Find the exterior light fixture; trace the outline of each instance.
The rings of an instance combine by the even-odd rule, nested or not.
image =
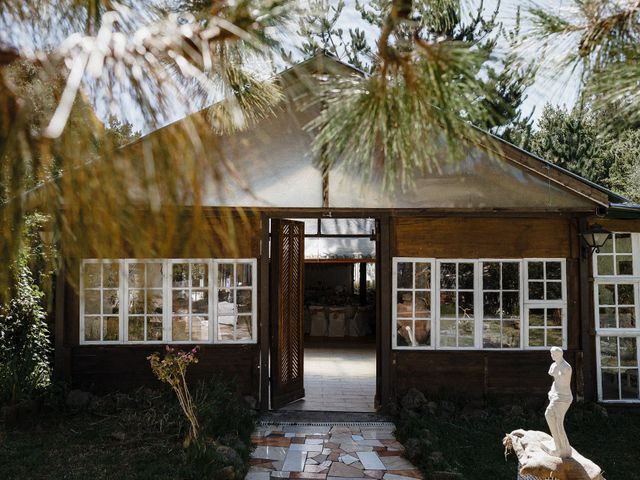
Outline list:
[[[600,224],[593,224],[580,234],[581,236],[586,248],[590,249],[590,253],[599,253],[601,248],[611,237],[611,232],[602,227]],[[583,254],[587,255],[586,250]]]

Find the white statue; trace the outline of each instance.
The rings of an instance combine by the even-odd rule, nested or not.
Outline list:
[[[572,369],[568,362],[563,358],[563,352],[561,348],[557,347],[551,347],[551,356],[554,361],[550,367],[548,374],[554,378],[548,397],[550,402],[545,412],[545,417],[550,430],[554,445],[548,450],[551,455],[562,458],[569,458],[572,454],[572,449],[569,443],[564,427],[564,421],[565,415],[573,399],[570,382],[571,382]]]

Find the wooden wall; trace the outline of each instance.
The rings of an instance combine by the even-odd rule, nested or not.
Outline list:
[[[483,218],[461,217],[457,218],[399,217],[393,219],[391,256],[419,257],[449,259],[464,258],[565,258],[567,267],[568,348],[565,357],[574,367],[574,391],[581,388],[581,364],[579,254],[578,220],[569,217],[539,218],[505,217],[494,216]],[[514,395],[531,395],[545,400],[550,383],[547,373],[551,360],[548,351],[407,351],[393,350],[393,365],[391,375],[396,394],[401,395],[412,387],[432,395],[476,397]]]
[[[63,378],[74,386],[98,391],[123,390],[134,389],[142,385],[160,385],[153,376],[146,358],[150,353],[163,349],[163,345],[79,345],[79,297],[77,291],[80,259],[73,259],[68,262],[64,299],[64,336],[62,360]],[[258,215],[250,215],[246,219],[235,214],[211,212],[207,217],[208,225],[192,243],[193,247],[176,246],[173,258],[207,258],[207,253],[215,251],[218,258],[258,258],[260,254],[260,220]],[[204,378],[208,376],[219,375],[230,380],[241,393],[258,397],[260,387],[259,368],[259,343],[247,345],[201,345],[200,363],[190,368],[192,379]],[[118,257],[111,254],[111,258],[129,258],[129,253],[121,253]],[[86,258],[96,257],[96,252],[87,252]],[[154,255],[138,255],[138,258],[154,258]],[[192,344],[183,348],[193,348]]]

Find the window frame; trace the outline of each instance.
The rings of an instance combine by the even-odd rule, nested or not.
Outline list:
[[[392,312],[392,327],[391,344],[392,350],[415,350],[419,351],[424,350],[436,350],[435,339],[435,316],[434,299],[436,294],[437,288],[435,277],[435,258],[403,257],[392,257],[392,300],[391,304]],[[398,318],[396,305],[398,288],[397,287],[397,279],[398,263],[410,263],[413,265],[412,288],[410,289],[413,294],[415,304],[415,263],[426,263],[430,264],[430,288],[425,290],[430,293],[430,317],[421,320],[431,322],[430,339],[430,345],[426,346],[397,346],[397,332]],[[414,323],[414,332],[415,330],[415,315],[409,318],[400,318],[400,320],[411,319]],[[404,290],[408,291],[409,289],[400,289]],[[418,290],[423,292],[423,289]]]
[[[640,396],[636,399],[625,399],[621,398],[615,399],[603,399],[602,378],[602,371],[603,367],[601,361],[601,337],[613,337],[617,339],[618,354],[619,354],[619,338],[636,338],[636,370],[640,371],[640,331],[633,334],[626,332],[623,333],[617,332],[612,334],[596,334],[596,356],[598,401],[604,403],[617,403],[636,404],[640,403]],[[618,396],[621,397],[622,382],[620,380],[620,373],[621,367],[619,363],[620,360],[618,355],[618,367],[604,367],[617,370],[618,380]]]
[[[80,260],[79,303],[79,335],[78,344],[82,346],[140,345],[179,344],[189,345],[200,344],[206,345],[225,344],[232,344],[241,345],[258,343],[257,280],[257,258],[224,259],[204,258],[131,258],[103,259],[87,258]],[[252,335],[251,340],[217,341],[215,335],[217,331],[217,296],[213,296],[217,291],[217,277],[214,280],[214,270],[217,276],[217,267],[221,263],[250,263],[252,267],[252,310],[250,315],[252,319]],[[207,275],[208,303],[207,313],[202,315],[207,315],[209,320],[208,331],[208,340],[180,340],[176,341],[172,339],[172,280],[173,264],[194,264],[203,263],[207,265],[208,271]],[[129,340],[128,336],[129,316],[128,311],[129,307],[128,300],[129,291],[128,270],[130,265],[136,263],[158,263],[163,265],[163,282],[162,286],[163,298],[163,341]],[[85,340],[85,297],[84,272],[86,264],[118,264],[118,270],[119,278],[117,290],[119,297],[118,321],[119,325],[119,339],[107,341],[99,340]],[[100,292],[104,289],[102,285],[102,268]],[[195,315],[189,312],[189,319]],[[144,286],[145,294],[148,287]],[[94,316],[105,317],[101,314]],[[101,336],[103,327],[101,322]],[[146,318],[147,314],[142,316]]]
[[[438,259],[426,257],[392,257],[392,350],[419,350],[428,351],[432,350],[449,351],[530,351],[548,350],[547,346],[529,346],[529,338],[528,334],[529,324],[528,311],[532,308],[560,308],[562,312],[562,348],[566,350],[568,339],[568,315],[566,259],[556,257],[542,258],[538,257],[524,258],[449,258]],[[519,302],[521,327],[518,347],[483,347],[484,307],[484,291],[482,283],[482,275],[484,263],[517,263],[519,267]],[[431,346],[397,346],[397,340],[398,316],[396,306],[398,290],[397,285],[397,265],[404,262],[413,264],[420,263],[431,263],[431,323]],[[441,275],[440,267],[442,263],[474,263],[474,346],[457,347],[451,346],[440,346],[441,324],[441,307],[440,303]],[[561,276],[560,280],[562,297],[560,300],[528,300],[528,263],[541,262],[561,262]],[[411,292],[416,292],[414,287]]]

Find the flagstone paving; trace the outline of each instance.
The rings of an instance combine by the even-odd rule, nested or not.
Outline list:
[[[251,439],[255,447],[251,460],[251,468],[245,480],[268,480],[278,478],[327,480],[366,479],[397,480],[415,480],[424,478],[416,467],[402,456],[404,448],[393,436],[393,425],[389,423],[353,425],[278,425],[260,426]]]

